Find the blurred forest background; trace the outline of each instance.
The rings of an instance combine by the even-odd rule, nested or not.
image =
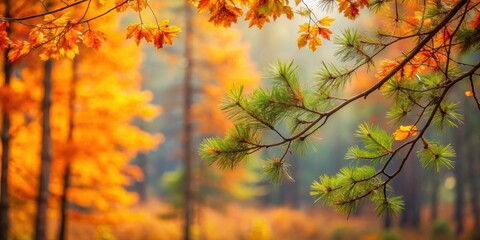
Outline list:
[[[405,197],[405,210],[397,217],[378,217],[367,203],[348,218],[314,202],[309,195],[310,184],[322,174],[333,174],[350,163],[343,158],[348,147],[354,144],[353,134],[359,124],[368,121],[392,130],[384,116],[388,103],[378,94],[351,105],[337,114],[317,136],[315,144],[302,155],[292,155],[291,173],[295,180],[273,184],[261,175],[262,163],[254,158],[238,169],[225,171],[201,161],[196,151],[202,138],[221,135],[231,126],[219,108],[222,97],[231,87],[243,85],[249,90],[267,83],[260,81],[271,63],[294,60],[299,67],[300,77],[306,86],[323,59],[334,59],[332,42],[327,41],[315,52],[297,48],[296,37],[292,37],[302,19],[290,21],[281,18],[259,30],[243,22],[230,29],[214,28],[205,16],[185,7],[182,1],[158,1],[152,4],[162,17],[169,19],[183,28],[175,45],[159,50],[142,43],[138,49],[133,42],[125,42],[123,34],[113,34],[127,17],[119,20],[116,15],[104,17],[97,27],[109,34],[109,43],[98,51],[86,49],[74,60],[62,60],[50,65],[53,79],[52,106],[52,137],[53,153],[48,215],[48,232],[51,239],[55,239],[63,225],[69,239],[182,239],[184,218],[189,218],[193,239],[479,239],[479,204],[480,116],[474,102],[462,95],[464,86],[457,86],[456,97],[465,114],[464,125],[448,130],[435,138],[454,143],[457,154],[454,171],[437,171],[423,169],[417,161],[410,161],[394,184],[395,192]],[[31,55],[15,70],[12,85],[18,97],[12,105],[2,104],[3,108],[11,108],[12,134],[10,173],[11,239],[31,239],[33,232],[40,157],[40,106],[42,91],[40,85],[44,70],[50,67]],[[369,29],[374,23],[366,12],[354,22],[332,13],[337,20],[331,27],[336,33],[353,24],[359,29]],[[365,72],[347,89],[352,93],[367,88],[374,80],[374,72]],[[275,152],[258,152],[262,158]],[[184,192],[187,185],[192,191]],[[189,209],[185,211],[185,200]]]

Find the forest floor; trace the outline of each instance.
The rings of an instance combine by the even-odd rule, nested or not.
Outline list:
[[[472,236],[471,231],[471,221],[467,221],[465,234],[459,237],[453,237],[454,222],[449,221],[440,221],[433,225],[428,223],[428,211],[422,211],[421,224],[418,228],[403,229],[395,228],[388,230],[382,229],[383,220],[367,207],[363,208],[361,215],[353,214],[347,218],[345,215],[339,214],[328,208],[318,207],[310,209],[301,209],[297,210],[286,207],[268,208],[238,205],[227,205],[220,209],[204,208],[196,210],[195,224],[192,228],[192,239],[207,240],[212,239],[217,240],[230,239],[263,240],[271,239],[280,240],[309,240],[318,239],[345,240],[356,239],[360,240],[393,239],[479,239]],[[70,233],[70,239],[101,239],[108,240],[112,239],[127,240],[169,240],[182,239],[182,227],[181,214],[171,206],[157,202],[153,202],[135,207],[131,210],[138,215],[129,223],[106,225],[99,225],[94,228],[90,225],[73,223]],[[442,208],[440,217],[444,219],[451,219],[452,213],[451,208]]]

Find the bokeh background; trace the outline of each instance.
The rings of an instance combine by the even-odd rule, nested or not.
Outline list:
[[[352,164],[343,157],[348,148],[357,142],[353,136],[358,125],[367,121],[381,126],[393,132],[396,126],[390,126],[385,114],[390,104],[378,92],[339,111],[316,135],[314,145],[303,154],[292,153],[289,157],[294,180],[273,184],[262,175],[262,159],[279,154],[275,149],[257,153],[235,170],[222,170],[201,160],[197,153],[199,143],[204,137],[221,136],[232,126],[219,108],[223,96],[231,87],[243,85],[248,91],[258,87],[268,87],[268,82],[262,80],[270,65],[280,61],[294,60],[302,83],[308,87],[322,61],[335,61],[333,43],[327,40],[315,53],[306,48],[298,50],[296,41],[298,26],[307,20],[297,17],[292,20],[281,18],[258,29],[242,21],[228,29],[214,28],[205,14],[191,13],[194,34],[187,40],[182,32],[174,44],[160,50],[143,43],[138,47],[118,32],[137,17],[130,14],[119,19],[115,14],[102,19],[96,26],[109,34],[109,43],[99,51],[85,49],[74,61],[62,60],[54,64],[54,99],[52,109],[53,164],[49,200],[49,236],[54,239],[59,225],[63,179],[68,169],[72,184],[68,192],[68,239],[181,239],[183,234],[184,198],[183,191],[185,151],[190,151],[192,165],[193,239],[479,239],[474,227],[479,221],[478,175],[480,152],[480,116],[474,102],[462,95],[467,86],[457,85],[453,98],[460,103],[465,123],[455,129],[447,129],[430,137],[453,144],[457,152],[454,171],[424,169],[414,157],[408,161],[406,167],[393,184],[396,193],[405,197],[405,211],[392,218],[377,216],[371,205],[366,203],[348,217],[318,203],[309,194],[311,183],[324,174],[335,174],[341,167]],[[13,114],[15,135],[12,146],[11,181],[12,239],[30,239],[32,235],[39,159],[40,124],[38,110],[33,110],[41,97],[40,84],[42,65],[33,57],[25,60],[15,73],[18,94],[24,96]],[[320,16],[328,15],[336,19],[331,28],[334,34],[348,28],[355,28],[362,32],[371,31],[376,25],[366,10],[357,21],[348,20],[335,12],[327,12],[314,8]],[[182,1],[158,1],[151,3],[158,15],[184,28],[186,11]],[[348,96],[365,89],[375,81],[375,70],[359,72],[343,94]],[[184,52],[187,45],[192,49],[193,68],[189,69]],[[185,89],[185,75],[188,70],[192,75],[191,88]],[[69,127],[68,115],[74,109],[74,128]],[[185,129],[183,123],[187,110],[191,128]],[[69,102],[71,89],[75,89],[76,98],[72,106]],[[185,149],[183,135],[191,140],[191,149]],[[185,108],[185,96],[190,96],[192,104]],[[399,52],[385,53],[385,58],[398,56]],[[316,8],[314,1],[305,1]]]

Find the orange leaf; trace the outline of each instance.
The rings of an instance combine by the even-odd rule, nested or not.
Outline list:
[[[417,135],[417,131],[418,131],[416,126],[412,125],[405,126],[401,125],[393,134],[395,140],[400,141],[404,140],[409,137]]]
[[[162,48],[164,44],[172,45],[173,41],[172,39],[177,37],[177,33],[180,32],[180,28],[176,26],[170,26],[168,25],[169,21],[167,20],[162,20],[164,21],[160,22],[161,26],[155,33],[153,37],[153,41],[156,48]]]
[[[332,34],[332,31],[326,28],[324,28],[320,27],[319,29],[318,27],[318,33],[325,39],[330,40],[330,36],[328,35]]]
[[[42,29],[38,28],[35,28],[31,30],[29,34],[29,39],[30,45],[34,47],[42,44],[46,39],[45,35]]]
[[[4,22],[0,23],[0,51],[2,51],[6,49],[9,46],[10,42],[9,37],[8,39],[8,34],[6,30],[8,28],[8,24],[7,22]]]
[[[135,11],[138,12],[142,10],[148,6],[147,1],[145,0],[131,0],[133,1],[128,1],[129,6]]]
[[[214,23],[215,26],[221,25],[225,27],[230,27],[232,23],[236,23],[238,19],[242,14],[242,9],[239,8],[232,4],[229,4],[226,2],[221,3],[217,3],[218,7],[214,9],[215,10],[211,12],[211,16],[209,20],[210,22]]]
[[[143,24],[132,24],[127,27],[127,39],[133,38],[138,46],[142,38],[146,40],[144,41],[151,42],[153,39],[153,29]]]
[[[128,9],[129,4],[128,6],[127,2],[124,2],[124,0],[116,0],[115,5],[116,7],[117,5],[116,10],[118,12],[123,12],[127,9]]]
[[[352,19],[356,18],[359,14],[359,9],[357,3],[352,2],[348,0],[337,0],[339,7],[338,9],[340,13],[343,12],[345,17]]]
[[[101,46],[106,40],[106,36],[103,32],[97,31],[89,30],[83,34],[83,43],[88,47],[98,50]]]
[[[8,54],[8,59],[12,62],[13,62],[27,55],[31,50],[31,46],[29,42],[24,41],[20,41],[20,42],[13,44]]]
[[[473,29],[475,29],[479,27],[480,27],[480,13],[477,13],[477,14],[472,20],[470,23]]]
[[[210,0],[199,0],[197,7],[197,9],[200,13],[201,12],[204,10],[209,9],[211,2],[210,4]]]
[[[299,49],[307,45],[307,44],[310,34],[306,33],[308,34],[303,34],[298,37],[297,40],[297,45]]]
[[[465,96],[470,97],[474,96],[474,93],[471,91],[465,91]]]

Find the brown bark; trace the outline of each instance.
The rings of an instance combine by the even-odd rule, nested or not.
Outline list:
[[[402,217],[400,223],[401,227],[406,227],[419,228],[420,218],[420,210],[419,191],[420,183],[418,175],[420,166],[418,164],[418,159],[411,157],[413,158],[408,159],[405,168],[403,176],[405,184],[403,194],[405,202],[405,209],[402,213]]]
[[[8,190],[8,170],[10,147],[10,117],[8,112],[3,107],[2,112],[2,118],[1,141],[2,148],[1,167],[0,194],[0,240],[5,240],[8,238],[9,226],[9,213]],[[4,77],[4,85],[7,86],[11,83],[10,82],[12,71],[12,65],[8,59],[8,55],[9,49],[6,49],[4,53],[3,63]],[[5,0],[5,17],[10,17],[10,0]],[[9,33],[11,29],[7,28],[7,36]]]
[[[60,224],[58,236],[58,240],[65,240],[67,235],[67,228],[68,218],[67,214],[68,206],[68,189],[70,188],[71,164],[72,161],[71,156],[67,156],[65,160],[65,171],[63,177],[63,182],[64,184],[62,190],[60,210]],[[70,88],[69,93],[69,113],[68,126],[67,141],[67,145],[73,144],[73,135],[75,127],[74,108],[75,100],[76,96],[75,91],[78,78],[77,70],[78,68],[78,61],[75,57],[72,62],[72,75]]]
[[[36,215],[34,239],[39,240],[46,240],[47,222],[47,215],[50,177],[52,153],[50,117],[50,111],[52,100],[52,76],[53,60],[47,60],[44,64],[44,78],[43,82],[44,88],[44,94],[41,109],[43,114],[42,118],[41,153],[40,174],[38,184],[37,209]]]
[[[480,231],[480,209],[479,202],[478,179],[477,175],[478,171],[478,166],[477,161],[480,160],[478,157],[474,157],[480,155],[478,151],[475,151],[474,147],[469,148],[468,162],[469,166],[468,169],[468,173],[470,181],[470,195],[471,199],[470,199],[472,207],[472,211],[474,222],[474,229],[477,229],[477,231]],[[473,141],[471,146],[478,146],[479,141]],[[477,152],[477,154],[474,153]]]
[[[431,202],[431,218],[430,220],[432,224],[437,220],[438,216],[438,199],[439,193],[438,195],[439,183],[439,177],[440,179],[439,173],[435,171],[432,175],[432,183]]]
[[[192,223],[194,210],[193,204],[192,183],[192,156],[191,152],[192,130],[191,120],[192,108],[192,76],[193,66],[192,43],[193,25],[190,0],[185,0],[185,49],[184,56],[186,61],[186,65],[184,79],[184,95],[183,118],[183,136],[184,168],[185,173],[184,180],[184,240],[190,240],[190,228]]]
[[[465,133],[465,128],[459,128],[456,132],[457,134],[455,144],[456,142],[457,157],[455,160],[454,175],[456,180],[455,193],[455,202],[454,219],[457,225],[456,226],[455,234],[458,236],[463,232],[464,228],[464,214],[465,194],[464,196],[465,191],[463,175],[464,175],[464,169],[463,162],[464,154],[463,147],[465,143],[464,141]]]

